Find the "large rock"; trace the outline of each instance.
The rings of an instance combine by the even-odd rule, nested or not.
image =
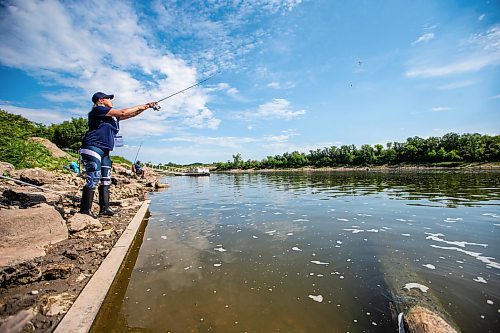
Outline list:
[[[21,172],[20,176],[20,180],[34,185],[40,186],[45,184],[49,184],[53,182],[54,182],[55,178],[54,174],[48,171],[46,171],[40,168],[35,168],[31,169],[26,169]]]
[[[16,169],[15,168],[12,164],[11,164],[7,162],[0,162],[0,175],[4,175],[4,173],[9,174]]]
[[[42,248],[49,244],[53,244],[59,242],[68,238],[68,230],[64,221],[61,216],[52,206],[42,203],[39,207],[24,209],[7,209],[0,210],[0,266],[19,261],[31,259],[44,253]]]
[[[68,156],[67,155],[67,153],[66,153],[49,140],[44,138],[37,137],[33,137],[29,140],[38,143],[46,147],[52,155],[52,156],[60,158]]]
[[[30,207],[41,203],[48,202],[45,196],[40,194],[32,193],[28,193],[17,191],[10,189],[6,189],[8,190],[3,191],[3,195],[8,201],[10,205],[18,205],[23,208]]]
[[[100,221],[88,215],[84,214],[76,213],[75,215],[68,220],[69,226],[68,228],[70,232],[74,233],[75,232],[81,231],[85,229],[93,229],[98,231],[102,230],[102,225]]]

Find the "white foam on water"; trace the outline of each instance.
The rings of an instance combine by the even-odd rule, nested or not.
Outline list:
[[[482,277],[476,277],[478,278],[474,278],[473,281],[481,283],[485,283],[486,285],[487,281]]]
[[[344,242],[337,240],[336,243],[338,244],[342,244]]]
[[[423,264],[423,266],[432,270],[434,270],[436,267],[434,265],[430,264]]]
[[[327,262],[316,261],[312,261],[310,262],[318,265],[329,265],[329,263]]]
[[[407,220],[403,219],[398,219],[400,218],[396,219],[396,221],[405,222],[407,222]]]
[[[318,274],[315,276],[319,277],[323,277],[325,275],[321,274]]]
[[[457,223],[455,222],[460,221],[464,219],[462,218],[452,218],[448,217],[444,220],[443,220],[444,222],[449,223]]]
[[[345,221],[345,222],[349,221],[349,219],[341,218],[337,218],[338,221]]]
[[[254,235],[253,234],[252,238],[257,239],[259,237]]]
[[[282,215],[282,213],[280,212],[276,212],[272,214],[276,215]]]
[[[430,239],[435,241],[442,242],[447,244],[459,246],[463,248],[467,245],[480,246],[485,247],[489,246],[487,244],[477,243],[473,243],[465,241],[448,241],[444,239],[439,238],[440,236],[444,236],[443,234],[439,233],[434,234],[432,233],[427,233],[426,231],[425,235],[430,235],[426,237],[426,239]]]
[[[500,215],[499,215],[492,213],[484,213],[481,215],[485,216],[489,216],[495,218],[500,218]]]
[[[403,236],[407,237],[411,237],[411,234],[404,233],[406,234],[400,234]]]
[[[148,241],[149,241],[152,239],[150,238],[145,239]]]
[[[492,305],[495,303],[491,300],[487,300],[487,302],[486,300],[487,304]]]
[[[380,231],[377,229],[369,229],[365,231],[370,232],[378,233]]]
[[[292,250],[295,251],[303,251],[298,247],[292,247]]]
[[[219,263],[214,263],[213,266],[215,267],[219,267],[223,264]]]
[[[382,227],[382,229],[386,230],[390,230],[392,228],[388,227],[384,227],[386,226]]]
[[[402,287],[408,290],[412,290],[410,289],[414,288],[418,289],[425,293],[427,292],[429,288],[427,286],[417,283],[406,283],[404,287]]]
[[[364,230],[360,229],[344,229],[342,230],[349,231],[350,231],[354,234],[362,232],[364,232]]]
[[[160,237],[165,240],[167,239],[167,236],[163,235]]]
[[[227,250],[222,247],[217,247],[213,249],[216,251],[221,252],[226,252]]]
[[[500,224],[492,224],[495,226],[500,226]]]
[[[277,231],[278,230],[273,230],[265,232],[265,234],[271,235],[271,236],[275,234]]]
[[[308,295],[308,297],[315,301],[320,303],[323,302],[323,296],[321,295]]]
[[[373,215],[367,214],[356,214],[357,216],[366,217],[370,217]]]
[[[493,261],[496,258],[490,257],[486,257],[482,255],[482,253],[475,252],[463,250],[463,249],[455,247],[449,247],[433,245],[430,245],[431,247],[436,248],[448,250],[454,250],[468,255],[471,256],[484,263],[488,266],[494,268],[500,269],[500,263]]]
[[[293,220],[293,222],[308,222],[311,220],[305,219],[297,219]]]
[[[291,232],[287,233],[287,236],[292,236],[293,234],[294,233]]]

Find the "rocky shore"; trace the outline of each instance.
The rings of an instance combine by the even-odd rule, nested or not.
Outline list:
[[[110,191],[112,208],[120,211],[112,217],[100,217],[96,219],[78,213],[80,192],[85,180],[75,173],[65,172],[50,172],[40,169],[15,170],[11,165],[0,163],[0,175],[7,173],[12,178],[50,190],[46,191],[3,179],[0,182],[0,332],[51,332],[57,325],[92,275],[97,269],[133,217],[148,193],[168,186],[158,182],[157,175],[147,168],[145,179],[136,177],[129,168],[123,165],[114,165],[112,175],[113,184]],[[98,214],[97,192],[93,207],[94,214]]]

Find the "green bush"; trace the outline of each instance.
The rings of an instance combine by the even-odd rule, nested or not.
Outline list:
[[[0,109],[0,161],[4,161],[10,163],[17,168],[28,168],[39,167],[51,170],[60,169],[71,161],[67,158],[54,158],[43,145],[27,140],[33,136],[47,137],[48,130],[44,125],[32,122],[21,116],[12,114]]]

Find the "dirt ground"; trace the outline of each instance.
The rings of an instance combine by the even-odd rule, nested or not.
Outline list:
[[[44,246],[45,255],[27,260],[21,259],[0,266],[0,333],[13,332],[52,332],[92,275],[97,269],[135,214],[146,197],[148,192],[156,191],[167,186],[158,183],[157,176],[150,171],[146,179],[137,178],[125,168],[114,167],[114,184],[111,188],[111,200],[112,208],[121,210],[112,217],[98,217],[102,226],[97,228],[85,228],[76,232],[69,227],[68,238],[57,243]],[[61,215],[67,224],[78,211],[79,203],[70,197],[62,197],[8,181],[0,181],[0,192],[4,193],[0,198],[0,214],[2,209],[23,211],[41,205],[37,200],[54,207]],[[47,181],[43,187],[61,190],[70,195],[79,196],[80,187],[85,182],[74,174],[53,175],[44,173],[41,182]],[[21,179],[22,171],[11,172],[12,178]],[[9,249],[0,245],[0,254],[6,253]],[[22,327],[12,328],[16,322],[22,322]],[[27,313],[32,317],[28,322],[23,315]],[[93,209],[97,213],[98,205],[95,201]],[[94,200],[97,200],[97,192]],[[47,177],[51,180],[49,184]]]

